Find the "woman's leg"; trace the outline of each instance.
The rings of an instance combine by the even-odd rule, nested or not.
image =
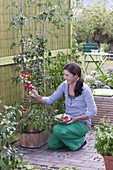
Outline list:
[[[62,143],[68,147],[73,151],[77,150],[83,143],[85,139],[85,135],[88,131],[88,128],[82,123],[78,121],[79,122],[75,122],[71,124],[65,125],[67,124],[58,124],[53,127],[53,132],[60,141],[62,141]]]
[[[66,148],[66,146],[62,141],[58,139],[56,135],[55,135],[53,132],[48,140],[48,148],[51,149],[57,149]]]

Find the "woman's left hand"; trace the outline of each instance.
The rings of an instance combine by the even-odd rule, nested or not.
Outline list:
[[[75,118],[73,116],[70,121],[65,124],[73,124],[71,123],[75,122]]]

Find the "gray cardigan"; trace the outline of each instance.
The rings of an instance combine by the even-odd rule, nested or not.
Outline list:
[[[65,114],[67,114],[71,116],[76,117],[81,115],[86,114],[88,115],[89,119],[85,120],[80,120],[83,122],[85,122],[91,124],[91,118],[96,115],[97,111],[97,109],[92,92],[88,85],[84,83],[83,84],[83,90],[81,95],[77,97],[73,98],[70,97],[69,94],[68,86],[67,81],[65,81],[61,83],[58,88],[52,95],[47,97],[43,97],[44,101],[45,104],[50,105],[51,105],[56,101],[64,94],[65,96],[65,105],[66,109],[65,110]]]

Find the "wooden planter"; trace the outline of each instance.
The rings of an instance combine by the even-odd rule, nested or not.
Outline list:
[[[92,120],[92,124],[93,126],[97,124],[101,121],[104,116],[107,118],[110,118],[110,121],[113,122],[113,97],[106,97],[96,96],[94,97],[97,107],[97,116],[93,117]]]
[[[20,146],[25,148],[29,148],[33,149],[38,148],[42,146],[47,143],[48,139],[50,135],[50,132],[49,132],[45,130],[46,131],[36,132],[23,133],[19,134],[19,136]]]

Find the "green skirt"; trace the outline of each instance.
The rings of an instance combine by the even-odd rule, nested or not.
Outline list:
[[[71,124],[60,124],[60,123],[56,125],[53,127],[53,131],[48,141],[48,148],[53,149],[57,149],[64,148],[68,147],[70,150],[75,151],[80,147],[83,143],[85,139],[85,135],[89,130],[82,122],[78,121],[75,122]]]

